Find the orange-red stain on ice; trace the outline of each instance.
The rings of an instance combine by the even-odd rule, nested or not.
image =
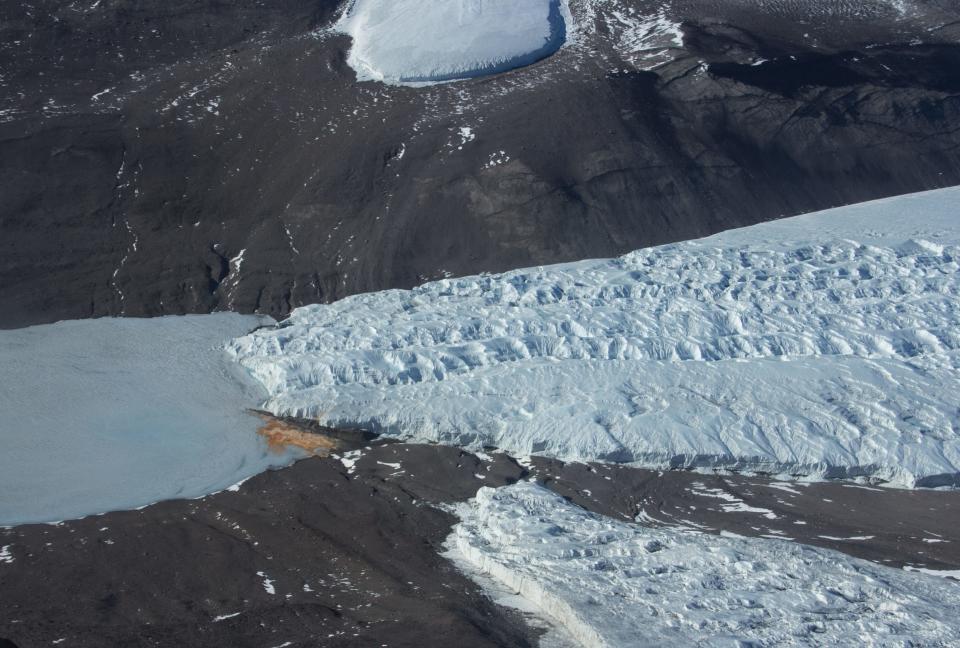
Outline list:
[[[280,452],[292,446],[320,456],[327,456],[330,452],[338,447],[338,442],[333,438],[317,433],[303,431],[295,425],[266,415],[259,415],[266,423],[258,429],[258,433],[265,438],[272,451]]]

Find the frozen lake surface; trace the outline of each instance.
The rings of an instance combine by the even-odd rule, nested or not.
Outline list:
[[[268,468],[288,464],[294,456],[272,454],[256,431],[261,422],[244,411],[262,400],[264,393],[226,358],[222,348],[227,340],[273,321],[268,318],[223,314],[148,319],[105,319],[64,322],[0,332],[0,525],[63,520],[111,510],[136,508],[162,499],[200,496],[220,490]]]
[[[550,55],[562,46],[566,38],[565,5],[561,0],[446,0],[425,3],[418,0],[355,0],[345,13],[338,27],[354,39],[348,60],[360,79],[402,84],[438,82],[493,74],[533,63]]]

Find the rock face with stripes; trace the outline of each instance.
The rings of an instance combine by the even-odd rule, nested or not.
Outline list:
[[[511,58],[497,52],[476,56],[469,73],[500,72],[457,82],[408,87],[361,79],[349,61],[371,44],[342,32],[343,2],[307,0],[218,4],[175,1],[60,3],[0,2],[0,326],[13,326],[98,315],[152,315],[232,309],[283,316],[296,306],[330,301],[358,292],[415,285],[431,279],[618,254],[765,220],[878,197],[960,183],[960,71],[956,8],[952,3],[716,2],[705,0],[569,0],[563,5],[563,44],[547,57],[504,72],[476,63]],[[545,1],[528,3],[536,30],[512,21],[524,42],[508,51],[521,53],[546,34]],[[383,60],[403,66],[399,49]],[[462,32],[450,26],[445,43]]]

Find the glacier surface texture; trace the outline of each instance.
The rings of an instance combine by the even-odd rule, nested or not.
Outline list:
[[[432,282],[419,287],[354,296],[335,303],[299,308],[282,325],[234,340],[230,351],[270,392],[265,407],[274,413],[313,417],[330,426],[359,426],[391,436],[480,448],[493,445],[515,455],[542,454],[566,460],[600,460],[656,467],[716,467],[819,477],[869,478],[905,487],[954,483],[960,470],[960,187],[857,205],[734,230],[704,239],[640,250],[619,257]]]
[[[482,488],[474,499],[455,508],[461,520],[447,540],[449,556],[469,573],[480,573],[519,595],[584,645],[596,647],[659,646],[952,646],[960,642],[960,589],[957,584],[937,577],[910,573],[852,558],[841,553],[778,540],[730,538],[690,531],[654,529],[590,514],[540,486],[523,481],[505,488]]]
[[[71,321],[0,332],[0,525],[55,521],[114,510],[135,508],[163,499],[200,496],[220,490],[268,468],[289,463],[293,456],[272,454],[256,431],[260,420],[244,412],[264,397],[262,390],[231,362],[222,349],[226,341],[272,319],[231,314],[140,319],[107,319]]]
[[[566,30],[562,0],[439,0],[428,2],[417,0],[353,0],[337,27],[352,37],[353,41],[347,60],[361,80],[374,80],[397,84],[438,82],[492,74],[527,65],[546,57],[561,47],[565,39]]]

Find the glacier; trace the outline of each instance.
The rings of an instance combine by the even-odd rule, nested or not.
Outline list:
[[[488,75],[531,64],[553,53],[563,45],[566,37],[565,0],[440,0],[425,3],[418,0],[352,0],[337,25],[337,30],[350,35],[353,41],[347,61],[361,80],[373,80],[395,84],[413,84],[432,83]]]
[[[819,478],[862,478],[902,487],[954,485],[960,472],[960,188],[950,188],[840,208],[733,230],[703,239],[634,251],[624,256],[432,282],[416,288],[357,295],[332,304],[299,308],[283,323],[234,340],[228,350],[269,392],[264,407],[272,413],[314,418],[329,426],[357,426],[398,438],[452,444],[478,450],[491,445],[517,456],[539,454],[569,461],[611,461],[655,468],[717,468]]]
[[[274,320],[264,317],[222,313],[199,316],[69,321],[0,332],[0,525],[52,522],[116,510],[138,508],[162,499],[198,497],[223,489],[264,470],[289,464],[300,454],[271,451],[256,431],[262,422],[245,412],[265,397],[264,391],[227,357],[223,349],[225,341]]]
[[[473,500],[457,505],[453,511],[460,519],[446,542],[448,558],[483,585],[487,579],[518,595],[548,620],[559,626],[584,646],[609,647],[678,645],[701,646],[917,646],[952,646],[960,642],[960,588],[945,579],[896,570],[827,550],[781,540],[730,538],[696,532],[650,528],[588,513],[534,482],[523,482],[500,488],[482,488]]]

